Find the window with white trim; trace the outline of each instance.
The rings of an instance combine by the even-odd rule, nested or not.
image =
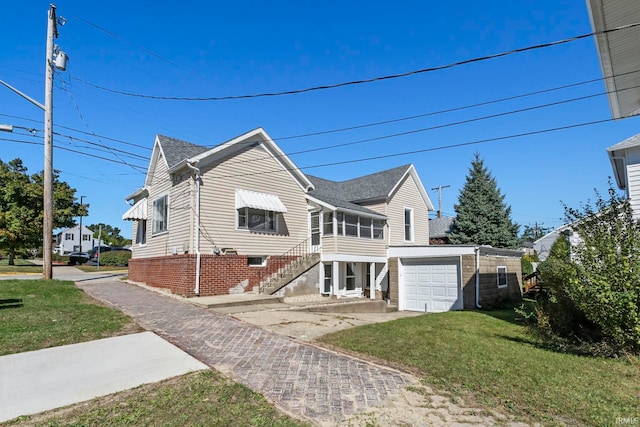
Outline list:
[[[333,213],[331,212],[324,212],[323,215],[323,234],[326,235],[333,235]]]
[[[384,237],[384,221],[379,219],[373,219],[372,224],[373,239],[383,239]]]
[[[146,235],[147,221],[145,220],[139,220],[137,223],[136,238],[136,242],[137,244],[142,245],[146,244]]]
[[[353,236],[358,237],[358,216],[356,215],[349,214],[345,214],[344,218],[345,228],[345,235],[348,236]]]
[[[384,239],[384,220],[365,216],[341,212],[336,212],[337,226],[337,235],[342,236],[357,237],[367,239]],[[333,225],[331,219],[324,222],[324,235],[332,234]],[[330,214],[325,213],[325,217]]]
[[[74,238],[74,237],[73,233],[65,233],[65,240],[73,240]]]
[[[345,283],[347,291],[356,289],[356,264],[352,262],[347,262],[346,265]]]
[[[90,241],[91,239],[91,234],[83,234],[82,236],[82,240],[85,241]]]
[[[247,262],[248,266],[261,267],[265,266],[266,264],[266,256],[249,256],[251,257],[247,257]]]
[[[325,263],[324,266],[324,283],[323,292],[321,293],[327,294],[331,293],[332,281],[333,269],[333,265],[330,263]]]
[[[154,234],[168,231],[168,195],[165,195],[158,198],[153,201],[153,220],[152,231]]]
[[[276,231],[276,212],[245,207],[237,209],[238,215],[238,229],[246,229],[260,231]]]
[[[507,267],[505,266],[498,266],[497,269],[497,287],[499,288],[503,288],[508,286],[507,271]]]
[[[404,208],[404,240],[408,242],[413,242],[413,208]]]

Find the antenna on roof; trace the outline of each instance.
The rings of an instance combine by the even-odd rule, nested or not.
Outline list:
[[[440,186],[430,189],[434,191],[437,190],[439,195],[438,198],[438,205],[437,218],[441,218],[442,216],[442,191],[444,188],[448,188],[451,186],[449,185],[438,185]]]

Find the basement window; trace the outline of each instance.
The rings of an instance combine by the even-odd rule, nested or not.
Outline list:
[[[266,257],[264,256],[253,256],[247,258],[247,262],[248,266],[261,267],[262,267],[266,265]]]

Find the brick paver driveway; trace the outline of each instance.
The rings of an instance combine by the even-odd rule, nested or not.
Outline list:
[[[143,327],[156,333],[210,366],[269,398],[287,412],[320,424],[337,422],[371,407],[381,405],[389,398],[399,394],[407,385],[416,383],[416,379],[412,376],[313,346],[295,341],[223,315],[218,314],[139,287],[111,279],[100,279],[76,283],[86,292],[101,301],[121,310],[132,317]]]

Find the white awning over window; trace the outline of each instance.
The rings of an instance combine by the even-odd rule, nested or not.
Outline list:
[[[132,206],[132,207],[123,214],[122,219],[125,220],[147,220],[147,198],[143,198]]]
[[[276,212],[286,213],[287,209],[286,208],[277,195],[256,192],[238,189],[236,192],[236,209],[247,207],[250,208]]]

